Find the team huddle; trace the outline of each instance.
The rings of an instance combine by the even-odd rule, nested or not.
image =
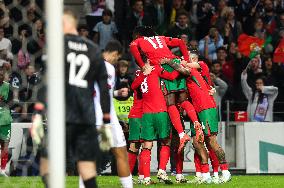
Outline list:
[[[136,71],[136,76],[131,86],[134,91],[134,103],[129,114],[129,138],[130,146],[128,154],[130,170],[132,173],[137,157],[139,158],[139,173],[138,182],[142,184],[149,185],[155,183],[151,180],[150,175],[151,150],[153,145],[153,141],[156,140],[160,143],[159,160],[159,169],[157,175],[158,180],[167,184],[173,183],[166,174],[166,166],[170,157],[170,144],[173,139],[177,138],[179,143],[174,150],[176,166],[176,183],[225,183],[230,181],[231,177],[225,157],[224,151],[217,142],[218,126],[218,114],[215,102],[213,96],[215,90],[212,86],[208,66],[202,61],[198,61],[198,56],[193,49],[190,54],[181,39],[157,36],[150,27],[137,27],[134,32],[134,39],[130,45],[130,50],[141,70]],[[185,145],[190,139],[188,135],[184,132],[183,121],[180,114],[185,111],[191,122],[191,134],[195,151],[194,158],[196,173],[194,180],[190,181],[185,178],[182,174],[183,168],[183,150]],[[183,56],[179,57],[175,55],[170,51],[169,47],[179,47]],[[210,176],[208,158],[210,158],[214,173],[213,177]],[[218,173],[219,167],[223,174],[219,177]]]
[[[122,54],[122,45],[117,41],[111,41],[106,45],[105,50],[101,53],[98,47],[88,40],[79,36],[77,30],[77,18],[72,11],[65,10],[63,17],[63,26],[65,46],[65,67],[66,149],[67,173],[69,168],[74,169],[75,161],[80,177],[80,188],[92,188],[97,187],[96,176],[96,161],[98,157],[99,149],[112,151],[116,159],[117,171],[122,187],[127,188],[133,188],[132,172],[138,157],[139,163],[138,167],[139,174],[138,183],[146,185],[154,184],[150,177],[151,150],[153,146],[153,141],[157,140],[159,144],[159,169],[157,175],[158,180],[166,184],[173,184],[166,172],[166,167],[170,157],[170,148],[171,142],[176,143],[173,151],[176,165],[176,183],[225,183],[230,181],[231,177],[225,157],[224,151],[217,142],[218,124],[218,116],[215,102],[213,96],[215,90],[212,86],[207,65],[198,59],[197,53],[192,49],[189,54],[187,47],[181,39],[162,36],[157,36],[151,27],[137,27],[133,33],[134,40],[130,43],[130,51],[141,69],[136,71],[136,76],[131,86],[134,93],[134,102],[129,114],[129,139],[130,145],[127,151],[125,138],[114,108],[113,97],[117,96],[124,97],[128,96],[128,89],[122,88],[115,91],[115,70],[114,65]],[[42,117],[47,98],[40,94],[39,104],[35,105],[36,111],[33,120],[33,125],[31,129],[31,134],[35,143],[41,144],[41,167],[40,171],[44,184],[48,188],[48,165],[45,136],[43,130]],[[182,112],[186,113],[191,122],[191,135],[195,150],[194,159],[196,170],[196,177],[190,182],[183,175],[183,152],[185,144],[191,139],[184,131],[182,116]],[[169,47],[179,47],[183,57],[178,57],[172,53]],[[214,173],[212,178],[209,171],[208,158],[210,158]],[[218,171],[220,167],[222,174],[219,178]],[[96,131],[99,126],[100,134]]]

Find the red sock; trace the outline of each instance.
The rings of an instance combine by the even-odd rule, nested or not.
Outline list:
[[[138,171],[139,175],[144,175],[143,169],[143,165],[141,157],[142,155],[141,156],[142,151],[139,155],[139,160],[138,167]]]
[[[176,174],[182,174],[183,168],[184,155],[182,151],[181,153],[175,152],[176,169]]]
[[[207,146],[207,148],[209,152],[209,156],[213,170],[213,172],[218,172],[219,170],[218,171],[219,167],[219,161],[216,155],[216,154],[213,149],[209,146],[208,148]]]
[[[130,173],[132,173],[135,166],[137,157],[137,153],[131,152],[133,151],[128,151],[128,160],[130,169]]]
[[[170,147],[165,145],[162,145],[160,151],[160,156],[159,169],[166,170],[166,166],[168,162],[170,155]]]
[[[201,164],[201,173],[208,173],[209,171],[209,164]]]
[[[220,164],[220,168],[223,172],[223,170],[228,170],[228,164],[226,163],[222,163],[224,164]]]
[[[6,167],[6,165],[8,161],[8,149],[3,147],[5,146],[2,144],[1,145],[1,170],[4,170]]]
[[[170,119],[174,127],[178,133],[179,134],[183,132],[184,131],[183,127],[181,123],[180,114],[176,106],[174,105],[169,105],[171,106],[167,106],[169,107],[167,108]]]
[[[193,122],[198,121],[198,120],[195,109],[194,108],[192,104],[188,101],[183,101],[180,106],[185,110],[188,116],[191,120]]]
[[[201,172],[201,161],[199,156],[196,151],[194,154],[194,162],[196,170],[196,172]]]
[[[142,164],[140,165],[143,165],[143,170],[144,178],[150,177],[150,169],[151,155],[151,151],[147,149],[143,149],[141,153],[141,162]]]

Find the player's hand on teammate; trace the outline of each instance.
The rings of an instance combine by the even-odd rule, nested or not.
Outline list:
[[[202,129],[202,125],[197,121],[194,122],[194,126],[196,133],[196,138],[198,142],[203,143],[204,141],[204,134]]]
[[[216,92],[216,89],[214,87],[210,86],[211,88],[209,91],[209,95],[213,96]]]
[[[142,68],[144,69],[142,70],[144,75],[149,75],[152,71],[154,68],[154,66],[151,66],[151,65],[147,63],[148,64],[144,64],[146,65]]]
[[[104,152],[106,152],[110,150],[113,146],[113,137],[111,129],[111,125],[109,124],[105,124],[103,125],[98,129],[99,135],[100,133],[99,138],[99,143],[100,149]]]
[[[163,58],[160,60],[160,64],[167,64],[170,60],[171,62],[171,60],[167,58]]]

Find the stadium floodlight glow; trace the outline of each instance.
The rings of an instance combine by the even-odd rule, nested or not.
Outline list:
[[[47,105],[48,109],[48,130],[49,174],[49,187],[54,188],[65,188],[65,116],[64,81],[64,63],[63,58],[64,54],[63,45],[63,33],[62,24],[63,4],[63,0],[45,0],[46,5],[47,21],[47,63],[48,67],[47,72],[47,80],[48,86],[47,90],[48,94],[47,97],[48,101]]]

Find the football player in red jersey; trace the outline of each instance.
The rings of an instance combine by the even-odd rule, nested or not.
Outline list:
[[[216,91],[212,86],[209,69],[206,63],[202,61],[199,61],[198,56],[198,50],[193,48],[191,49],[190,50],[190,54],[191,64],[187,65],[193,68],[197,68],[200,72],[201,75],[211,89],[209,90],[209,94],[212,98],[214,100],[213,96]],[[213,175],[212,180],[213,183],[218,184],[220,181],[218,173],[219,167],[219,162],[217,157],[214,151],[206,141],[206,148],[207,148],[213,171]],[[199,156],[197,152],[195,150],[194,157],[194,161],[196,170],[196,174],[194,179],[190,183],[195,183],[199,182],[202,178],[201,171],[201,161]]]
[[[170,127],[170,121],[168,116],[166,102],[162,92],[160,82],[160,78],[163,78],[172,80],[177,77],[179,73],[175,71],[171,73],[166,71],[159,65],[155,65],[153,69],[149,75],[140,74],[134,81],[132,84],[132,89],[136,88],[140,86],[142,92],[143,104],[143,111],[141,133],[141,138],[143,141],[140,162],[143,166],[144,184],[148,185],[152,183],[150,176],[150,168],[151,152],[153,141],[157,139],[161,142],[160,157],[159,170],[157,175],[159,180],[167,184],[172,184],[171,180],[168,177],[165,170],[170,156],[170,141],[169,137],[171,128]]]
[[[192,64],[184,62],[182,66],[171,61],[167,61],[168,64],[181,73],[187,76],[186,80],[187,82],[187,86],[193,105],[195,109],[198,114],[199,119],[202,123],[205,136],[206,143],[213,149],[216,154],[222,171],[222,175],[220,179],[220,183],[224,183],[230,181],[231,177],[226,160],[224,151],[221,147],[217,142],[218,126],[218,115],[215,102],[212,96],[209,95],[209,90],[213,89],[206,83],[206,82],[196,68],[191,68],[194,66],[199,66],[205,70],[206,68],[203,63],[198,63]],[[212,182],[209,171],[208,160],[208,155],[206,150],[202,149],[203,152],[198,154],[201,158],[201,166],[202,178],[200,183],[208,183]],[[194,128],[191,129],[193,135],[197,134],[196,133]],[[198,143],[196,144],[194,139],[193,143],[198,147]],[[199,152],[199,149],[196,150]],[[207,81],[210,82],[210,80]]]
[[[128,140],[130,144],[128,151],[128,155],[130,171],[132,173],[137,160],[137,158],[139,151],[140,146],[141,148],[141,143],[140,132],[142,124],[142,117],[143,113],[142,102],[143,102],[142,97],[142,93],[139,86],[134,87],[136,88],[132,87],[131,88],[134,92],[134,100],[133,105],[131,108],[128,116],[129,120],[129,135]],[[138,180],[138,184],[142,183],[144,178],[142,167],[143,167],[141,163],[139,162],[138,172],[139,174]],[[145,72],[140,71],[142,70],[137,70],[135,74],[135,77],[134,82],[138,78],[140,74],[145,74]],[[141,155],[139,155],[140,159]]]
[[[150,61],[150,65],[155,65],[159,64],[162,59],[165,58],[173,59],[177,58],[170,50],[168,46],[173,47],[178,46],[183,54],[183,58],[188,61],[189,57],[186,45],[181,39],[162,36],[157,36],[151,27],[142,26],[135,28],[134,35],[135,40],[131,42],[130,46],[130,50],[136,61],[139,66],[143,69],[145,64],[142,58],[142,54],[146,56]],[[167,103],[167,110],[169,114],[172,123],[179,135],[180,139],[180,145],[178,151],[181,152],[185,144],[190,140],[189,135],[185,134],[184,129],[182,125],[179,112],[176,106],[176,101],[178,97],[180,105],[188,114],[190,117],[191,109],[191,104],[188,102],[187,97],[185,81],[184,79],[180,79],[169,83],[165,80],[164,80],[167,92],[166,92],[165,96]],[[178,93],[180,95],[175,95]]]

